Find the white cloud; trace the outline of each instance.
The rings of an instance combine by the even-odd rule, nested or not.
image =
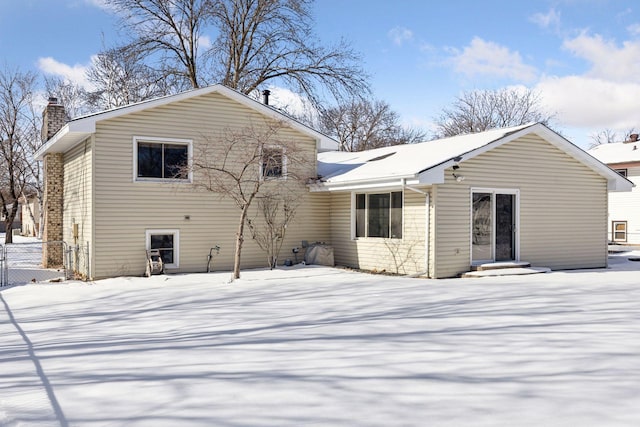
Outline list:
[[[304,117],[310,120],[316,120],[318,112],[309,100],[290,90],[282,87],[274,86],[270,86],[267,88],[271,91],[269,98],[269,104],[274,107],[280,109],[289,114],[295,117],[300,118]],[[257,100],[262,101],[262,96],[261,91],[257,90],[251,96]]]
[[[404,27],[396,27],[391,29],[388,33],[388,37],[392,40],[395,45],[400,46],[405,42],[413,39],[413,33],[411,30]]]
[[[469,46],[465,47],[462,52],[454,50],[454,54],[450,60],[453,65],[455,71],[470,77],[480,75],[511,79],[524,82],[531,81],[536,78],[536,69],[533,67],[524,63],[520,54],[496,43],[486,41],[476,36]]]
[[[591,63],[591,68],[587,74],[589,77],[625,83],[630,82],[640,83],[640,74],[637,69],[637,61],[640,56],[640,41],[625,41],[620,48],[614,41],[606,40],[600,35],[590,35],[586,33],[582,33],[577,37],[567,40],[563,43],[563,47],[568,50],[575,56],[586,60]]]
[[[629,34],[634,37],[640,36],[640,23],[636,23],[631,25],[630,25],[626,28]]]
[[[86,75],[87,66],[78,64],[71,66],[60,62],[51,57],[47,57],[38,59],[38,64],[39,69],[46,74],[60,77],[86,88],[90,88],[90,84],[87,80]]]
[[[84,0],[85,3],[89,5],[97,7],[106,11],[111,12],[115,10],[115,7],[110,3],[106,0]]]
[[[640,120],[637,113],[637,105],[640,98],[640,83],[619,83],[591,77],[574,75],[562,77],[546,77],[539,82],[535,89],[541,93],[544,102],[550,110],[558,112],[558,121],[567,126],[594,129],[626,129],[640,126]]]
[[[534,23],[540,27],[546,29],[559,27],[560,23],[560,13],[553,8],[551,8],[546,14],[540,13],[535,14],[530,17],[530,21]]]
[[[201,35],[198,39],[197,45],[199,49],[208,49],[212,46],[212,42],[210,37],[205,35]]]

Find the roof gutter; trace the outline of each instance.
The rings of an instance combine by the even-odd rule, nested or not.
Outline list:
[[[334,183],[328,182],[317,182],[308,185],[310,191],[315,192],[340,191],[345,191],[369,189],[395,187],[401,188],[405,186],[408,180],[413,180],[412,184],[418,182],[417,176],[414,174],[401,176],[390,178],[390,177],[353,180],[345,182],[338,182]]]

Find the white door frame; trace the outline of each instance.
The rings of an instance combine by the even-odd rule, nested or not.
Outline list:
[[[514,217],[514,253],[515,261],[520,261],[520,193],[519,189],[496,188],[472,187],[469,196],[470,201],[469,216],[470,232],[469,247],[470,265],[476,265],[484,263],[495,262],[495,252],[496,216],[495,214],[496,204],[495,194],[509,194],[515,196]],[[493,259],[487,260],[473,260],[473,193],[490,193],[492,196],[492,234],[491,238],[492,252]]]

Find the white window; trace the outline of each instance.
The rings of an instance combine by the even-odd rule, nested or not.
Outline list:
[[[615,171],[619,174],[624,177],[627,177],[628,170],[626,169],[615,169]]]
[[[403,192],[397,192],[360,194],[355,194],[354,213],[355,230],[354,237],[365,237],[402,238],[403,220]]]
[[[614,242],[627,242],[627,221],[612,221],[612,237]]]
[[[152,137],[134,137],[134,181],[152,181],[191,182],[191,175],[188,167],[191,156],[192,144],[191,140],[160,138]]]
[[[163,263],[166,268],[179,268],[179,230],[146,230],[146,250],[159,249]]]
[[[265,179],[286,177],[287,169],[286,171],[287,161],[284,148],[276,146],[271,146],[267,147],[264,147],[262,151],[261,170],[261,177]]]

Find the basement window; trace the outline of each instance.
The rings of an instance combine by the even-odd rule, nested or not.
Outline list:
[[[163,263],[166,268],[178,268],[179,264],[179,230],[146,230],[146,250],[156,249],[159,250]]]

